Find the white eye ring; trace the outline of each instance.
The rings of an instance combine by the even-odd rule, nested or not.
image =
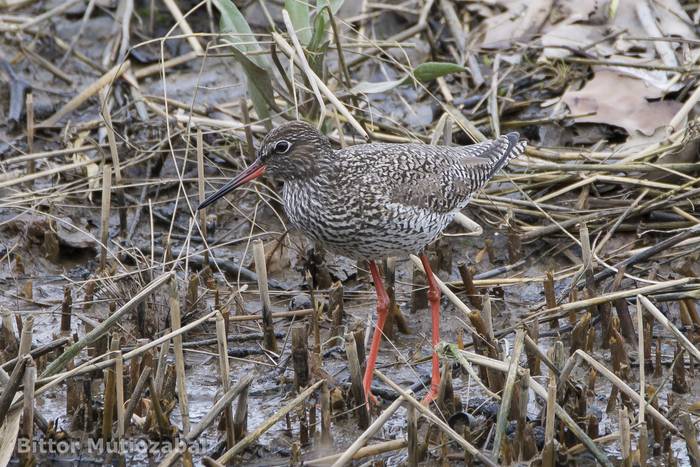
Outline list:
[[[276,143],[274,147],[275,151],[279,154],[284,154],[288,152],[291,147],[291,143],[285,140],[281,140]]]

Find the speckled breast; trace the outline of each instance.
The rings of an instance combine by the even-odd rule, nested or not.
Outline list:
[[[445,227],[452,221],[455,213],[436,213],[424,208],[418,208],[397,203],[376,203],[364,196],[361,187],[356,193],[352,193],[353,187],[347,188],[341,193],[337,193],[333,190],[314,188],[313,184],[286,183],[283,192],[285,210],[292,226],[333,252],[354,259],[372,259],[418,253],[437,238]]]

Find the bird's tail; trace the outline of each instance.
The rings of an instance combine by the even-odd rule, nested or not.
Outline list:
[[[493,141],[489,153],[489,157],[493,162],[488,178],[493,176],[511,160],[519,156],[524,153],[527,144],[526,140],[521,140],[518,132],[512,132],[501,136]]]

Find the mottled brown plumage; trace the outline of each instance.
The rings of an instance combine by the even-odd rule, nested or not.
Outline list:
[[[379,318],[365,375],[365,388],[368,394],[388,303],[374,259],[420,252],[440,235],[453,218],[486,183],[499,170],[511,159],[524,152],[525,144],[515,132],[471,146],[439,146],[415,144],[363,144],[334,151],[328,139],[311,126],[302,122],[291,122],[272,130],[263,140],[258,150],[256,161],[240,175],[202,203],[200,208],[209,205],[233,189],[265,172],[284,182],[283,191],[284,208],[292,225],[330,250],[352,258],[370,260],[370,267],[377,290]],[[438,343],[439,292],[424,254],[422,260],[429,279],[431,308],[433,312],[433,345]],[[429,398],[434,396],[439,378],[438,361],[433,357],[433,381]]]

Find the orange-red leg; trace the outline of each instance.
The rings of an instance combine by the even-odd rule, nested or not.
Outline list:
[[[428,282],[428,298],[431,310],[432,320],[432,344],[433,348],[432,361],[432,368],[431,385],[428,393],[422,402],[427,405],[437,397],[438,390],[440,382],[440,372],[438,355],[434,348],[439,344],[440,338],[439,324],[440,322],[440,301],[441,293],[434,276],[427,256],[423,253],[421,260]]]
[[[369,263],[370,270],[375,286],[377,298],[377,321],[373,335],[371,346],[363,381],[363,385],[367,401],[375,401],[374,397],[371,393],[371,385],[373,378],[373,373],[375,366],[384,326],[389,312],[389,298],[384,286],[377,265],[372,259]]]

